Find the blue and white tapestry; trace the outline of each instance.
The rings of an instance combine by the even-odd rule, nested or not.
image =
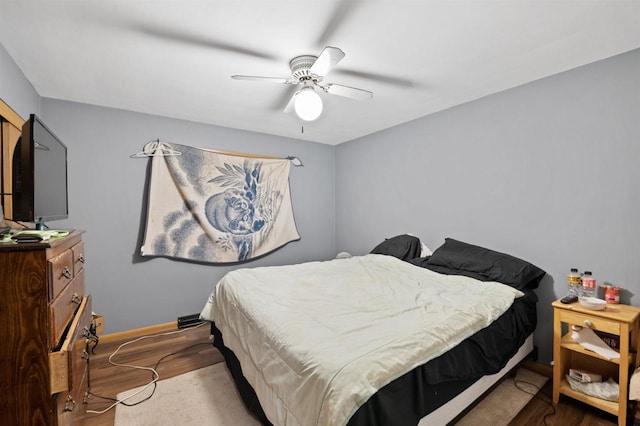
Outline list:
[[[249,158],[175,144],[165,144],[165,148],[177,151],[182,155],[153,156],[148,196],[148,211],[145,236],[141,251],[142,256],[161,256],[215,263],[234,263],[246,261],[266,254],[292,241],[300,239],[294,220],[289,185],[290,160],[286,159]]]

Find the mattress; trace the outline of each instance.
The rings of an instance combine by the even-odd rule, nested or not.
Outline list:
[[[525,296],[515,300],[512,306],[497,320],[489,326],[468,338],[451,350],[437,358],[417,367],[397,380],[382,388],[374,395],[353,415],[348,424],[352,426],[415,425],[419,420],[448,403],[464,391],[486,377],[500,372],[524,346],[535,330],[537,318],[536,309],[537,296],[530,290],[525,290]]]
[[[472,407],[473,403],[485,394],[494,385],[511,370],[515,368],[534,351],[533,340],[533,334],[530,334],[514,355],[507,359],[505,365],[497,372],[485,375],[477,379],[454,381],[444,385],[430,384],[422,382],[410,383],[412,377],[419,377],[412,373],[407,375],[408,384],[395,393],[391,386],[384,390],[387,394],[385,398],[377,398],[369,400],[358,413],[351,419],[349,424],[403,426],[419,424],[421,426],[443,426],[460,417]],[[247,407],[262,424],[268,426],[272,425],[264,413],[253,388],[249,384],[243,375],[239,362],[232,351],[224,345],[223,339],[218,329],[212,323],[211,330],[214,341],[213,345],[221,351],[241,397]],[[439,398],[435,398],[429,402],[429,410],[407,412],[401,409],[403,401],[414,400],[418,397],[410,390],[420,386],[426,390],[421,394],[443,395]],[[412,405],[419,406],[415,401]]]
[[[330,263],[344,270],[349,262],[367,265],[355,274],[366,278],[355,286],[355,292],[341,293],[355,278],[347,274],[345,279],[329,276],[326,268],[313,269],[312,276],[301,276],[295,266],[252,269],[248,275],[239,277],[240,284],[228,286],[221,280],[201,316],[213,322],[214,345],[221,350],[247,404],[266,425],[271,418],[275,424],[292,425],[304,424],[397,425],[417,424],[418,420],[442,405],[485,375],[497,373],[518,350],[535,327],[535,294],[528,288],[517,289],[495,282],[481,282],[469,277],[442,275],[384,255],[368,255],[350,260],[311,262],[316,266],[326,266]],[[245,311],[245,301],[229,288],[242,285],[244,279],[252,291],[264,299],[251,309]],[[294,376],[303,376],[316,363],[321,371],[333,363],[344,363],[329,369],[329,379],[319,379],[315,370],[297,382],[289,383]],[[380,317],[378,313],[387,310],[386,294],[405,303],[390,311],[390,316]],[[354,310],[354,304],[367,308],[363,323],[344,314]],[[277,334],[284,325],[294,325],[294,339],[278,340]],[[424,317],[434,328],[424,334],[425,324],[420,322],[425,310],[433,309],[437,307],[436,315]],[[304,312],[308,318],[293,321],[287,316],[291,310]],[[277,281],[266,283],[254,275],[262,270]],[[348,334],[364,328],[368,322],[371,334]],[[323,323],[320,316],[325,309],[333,319]],[[367,376],[364,384],[351,388],[360,376]],[[314,349],[326,355],[318,358],[307,355]],[[228,316],[234,317],[242,321],[230,326]],[[388,269],[391,274],[380,282],[380,275]],[[213,308],[217,301],[227,298],[226,304]],[[313,286],[321,288],[319,294],[309,291]],[[311,331],[314,323],[320,324],[320,331]],[[381,358],[370,357],[372,352],[380,352]],[[343,360],[338,360],[340,352],[349,355]],[[405,287],[412,288],[415,293],[404,293]],[[284,285],[290,278],[294,287]],[[318,300],[328,302],[318,308]],[[399,332],[410,324],[409,332]],[[285,351],[272,358],[283,346]],[[361,369],[348,370],[360,363]],[[349,341],[341,340],[346,332]],[[338,390],[330,388],[336,381]],[[339,375],[347,378],[340,383]],[[469,300],[481,302],[472,305]]]

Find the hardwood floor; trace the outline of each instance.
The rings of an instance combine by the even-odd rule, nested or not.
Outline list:
[[[156,367],[161,380],[222,361],[222,356],[212,345],[209,339],[209,326],[207,324],[199,327],[188,328],[176,333],[151,337],[126,345],[113,357],[113,361],[123,364],[131,364],[148,367]],[[567,426],[613,426],[617,424],[616,417],[566,397],[561,397],[560,403],[555,407],[551,404],[552,384],[550,379],[541,390],[510,424],[512,426],[528,425]],[[134,337],[99,344],[90,359],[90,382],[92,395],[86,409],[94,411],[104,410],[111,405],[112,401],[103,399],[98,396],[113,398],[120,392],[148,383],[151,378],[151,372],[110,365],[107,359],[120,345],[135,339]],[[115,408],[100,414],[88,413],[84,422],[84,426],[113,426],[115,416]]]
[[[551,401],[552,397],[552,380],[549,379],[541,390],[515,418],[510,422],[510,426],[615,426],[617,425],[617,418],[614,416],[585,404],[562,395],[557,406],[553,406]]]
[[[161,334],[128,344],[118,351],[112,359],[119,364],[130,364],[147,367],[154,367],[161,380],[223,361],[222,356],[209,339],[210,329],[208,323],[198,327],[171,330],[172,334]],[[136,339],[135,337],[106,343],[99,343],[90,359],[90,380],[91,394],[87,406],[87,411],[103,411],[114,402],[100,397],[114,398],[120,392],[146,384],[152,379],[152,373],[147,370],[141,370],[111,365],[108,360],[112,353],[122,344]],[[83,426],[113,426],[115,417],[115,407],[102,414],[87,413]]]

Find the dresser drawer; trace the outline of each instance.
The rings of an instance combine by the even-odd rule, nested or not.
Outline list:
[[[73,316],[78,306],[82,301],[85,291],[85,282],[84,271],[81,271],[58,296],[49,306],[50,334],[50,339],[51,347],[57,347],[68,323]]]
[[[74,258],[72,250],[66,250],[57,256],[52,258],[47,261],[47,268],[49,275],[49,283],[50,287],[49,296],[49,301],[55,300],[62,290],[70,283],[73,278],[74,264]]]
[[[63,342],[58,350],[54,351],[49,354],[49,362],[52,374],[51,375],[50,391],[51,395],[64,391],[68,391],[83,373],[84,368],[77,366],[86,364],[86,360],[83,361],[83,351],[86,347],[86,334],[85,327],[89,328],[91,324],[91,297],[87,296],[82,299],[80,307],[75,315]]]
[[[58,426],[71,424],[77,419],[83,416],[85,411],[85,400],[88,383],[88,371],[89,367],[86,337],[90,328],[92,319],[91,310],[91,297],[87,295],[84,299],[73,320],[69,331],[60,350],[50,354],[51,384],[50,389],[51,395],[57,394],[56,407],[58,419]]]
[[[76,244],[71,248],[73,259],[73,270],[74,276],[80,273],[84,268],[85,257],[84,254],[84,242],[80,242]]]

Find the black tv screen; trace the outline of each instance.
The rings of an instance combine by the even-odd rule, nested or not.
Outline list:
[[[13,163],[13,189],[14,199],[13,220],[20,221],[35,222],[37,228],[42,229],[45,222],[68,218],[67,155],[67,148],[57,136],[35,115],[31,114],[22,129],[22,137],[14,152]]]

